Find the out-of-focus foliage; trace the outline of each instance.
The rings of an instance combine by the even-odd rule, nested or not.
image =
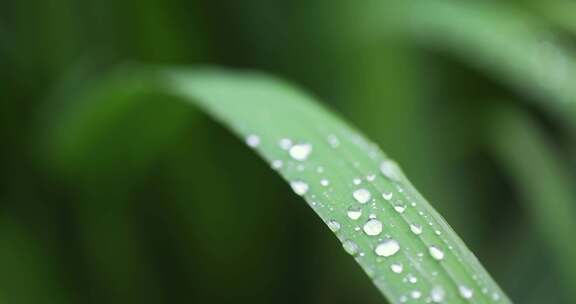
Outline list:
[[[576,12],[571,1],[351,1],[344,3],[324,0],[268,1],[146,0],[142,1],[82,0],[8,0],[0,2],[0,167],[0,266],[0,300],[9,303],[164,303],[193,302],[234,303],[240,300],[255,303],[382,303],[381,297],[345,253],[333,250],[336,242],[308,209],[251,152],[206,117],[185,108],[171,108],[152,94],[147,101],[125,105],[117,111],[133,113],[129,120],[103,115],[95,123],[113,133],[73,149],[61,148],[80,167],[54,161],[50,145],[66,145],[66,138],[47,143],[46,128],[75,118],[75,110],[91,109],[74,99],[119,65],[139,64],[202,65],[207,64],[258,69],[287,78],[322,97],[380,144],[387,153],[399,161],[415,184],[455,228],[515,303],[571,303],[576,296],[573,247],[575,167],[574,110],[575,22]]]

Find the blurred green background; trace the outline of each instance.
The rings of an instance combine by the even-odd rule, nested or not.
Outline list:
[[[516,303],[573,303],[576,298],[576,199],[576,123],[575,64],[576,4],[572,1],[402,1],[254,0],[232,1],[198,0],[3,0],[0,4],[0,303],[381,303],[385,301],[311,210],[257,157],[221,127],[194,109],[151,94],[134,104],[123,105],[141,66],[218,66],[255,69],[275,74],[303,87],[360,128],[401,164],[408,176],[454,228]],[[108,107],[86,135],[66,123],[80,115],[77,104]],[[66,145],[66,136],[86,138],[79,147]]]

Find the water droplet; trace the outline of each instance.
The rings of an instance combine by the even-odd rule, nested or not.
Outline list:
[[[352,255],[356,255],[358,252],[358,247],[356,243],[350,240],[345,240],[343,243],[343,248],[348,254]]]
[[[361,208],[352,206],[347,209],[347,214],[350,219],[355,220],[359,219],[361,217],[362,213],[362,212]]]
[[[361,184],[362,180],[359,178],[354,178],[353,180],[353,184],[356,185],[357,185]]]
[[[399,169],[396,163],[390,160],[384,160],[380,165],[380,170],[382,174],[386,177],[391,180],[398,181],[400,180],[400,174]]]
[[[397,273],[398,273],[398,274],[403,272],[403,265],[399,263],[395,263],[390,266],[390,267],[392,271],[392,272]]]
[[[414,284],[417,283],[418,279],[413,275],[412,274],[408,274],[407,279],[410,283]]]
[[[332,148],[337,148],[340,144],[339,138],[332,134],[327,137],[327,140],[329,144]]]
[[[468,299],[472,298],[473,296],[473,289],[470,288],[464,285],[459,285],[458,288],[460,294],[463,298]]]
[[[251,147],[253,148],[257,147],[260,143],[260,137],[252,134],[253,135],[248,135],[246,138],[246,144]]]
[[[382,196],[385,200],[390,201],[392,199],[393,195],[393,193],[391,192],[387,193],[383,193]]]
[[[367,190],[363,188],[356,190],[353,192],[353,196],[356,200],[357,201],[362,204],[366,203],[371,200],[371,193]]]
[[[316,171],[318,172],[316,173],[323,173],[324,171],[324,167],[320,166],[318,166]]]
[[[326,187],[327,186],[330,184],[329,180],[325,179],[322,179],[320,182],[321,185]]]
[[[287,138],[282,138],[278,143],[281,149],[286,150],[290,149],[292,146],[292,140]]]
[[[340,223],[334,220],[329,220],[327,224],[331,231],[335,232],[339,231],[341,227]]]
[[[299,195],[302,196],[306,194],[308,192],[309,188],[308,184],[302,181],[298,180],[299,181],[294,181],[290,183],[291,186],[294,192]]]
[[[430,295],[431,299],[434,303],[439,303],[443,301],[444,301],[445,295],[445,290],[440,286],[434,286],[436,287],[432,288]]]
[[[290,156],[294,159],[299,161],[303,161],[307,159],[311,153],[312,151],[312,145],[308,144],[297,144],[290,147],[289,152]]]
[[[375,253],[379,256],[387,257],[391,256],[395,254],[399,251],[400,247],[399,243],[395,240],[391,239],[388,239],[378,244],[375,249]]]
[[[370,236],[374,236],[379,235],[382,231],[383,226],[381,222],[379,220],[375,219],[370,219],[364,224],[363,229],[366,234]]]
[[[495,301],[499,301],[500,299],[500,295],[497,293],[495,291],[492,295],[492,299]]]
[[[445,256],[444,252],[442,250],[437,247],[432,245],[432,246],[429,247],[429,254],[436,260],[443,260]]]
[[[405,205],[396,205],[395,207],[394,205],[394,210],[399,213],[403,213],[405,211],[406,207]]]
[[[281,169],[283,165],[283,161],[281,160],[276,160],[272,161],[272,168],[276,170]]]
[[[410,227],[410,229],[414,234],[419,235],[422,233],[422,226],[418,224],[411,224]]]
[[[419,290],[415,290],[411,292],[411,296],[413,299],[417,299],[421,297],[421,292]]]
[[[366,176],[366,180],[369,182],[373,182],[376,178],[376,175],[372,174]]]

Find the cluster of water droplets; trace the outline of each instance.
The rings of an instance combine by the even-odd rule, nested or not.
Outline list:
[[[349,204],[343,215],[336,214],[326,220],[327,227],[339,236],[344,251],[353,256],[361,263],[370,276],[376,276],[381,263],[386,264],[391,275],[402,275],[408,271],[402,281],[415,286],[419,284],[418,274],[426,278],[439,276],[437,272],[429,274],[423,272],[421,263],[427,255],[434,263],[443,263],[448,257],[443,246],[452,251],[453,247],[446,239],[440,239],[433,245],[427,245],[427,253],[411,251],[393,237],[396,229],[403,229],[398,223],[385,223],[376,215],[394,211],[402,218],[407,230],[417,238],[421,238],[428,232],[427,239],[433,233],[437,238],[442,234],[438,224],[422,209],[418,209],[417,199],[410,196],[403,185],[403,175],[395,162],[382,157],[377,147],[355,134],[351,134],[350,141],[367,152],[370,159],[379,160],[375,169],[380,175],[372,173],[355,177],[348,181],[351,188]],[[291,178],[290,187],[297,195],[305,197],[313,208],[327,208],[331,213],[339,212],[331,204],[330,199],[339,199],[331,196],[333,182],[325,174],[325,168],[316,162],[308,162],[314,152],[312,143],[286,138],[279,138],[274,146],[289,158],[271,160],[272,169],[295,172],[312,171],[321,176],[315,184],[303,178]],[[423,300],[427,303],[444,303],[449,293],[446,286],[434,285],[425,292],[418,287],[399,297],[400,302]],[[457,284],[455,290],[462,299],[472,299],[475,295],[475,290],[467,284]],[[326,138],[326,142],[331,149],[339,149],[344,143],[337,135],[329,134]],[[263,143],[258,135],[248,135],[245,139],[246,144],[257,150]],[[414,216],[410,216],[411,222],[406,218],[409,206],[415,209],[411,213],[422,219],[423,223],[414,222]],[[384,179],[389,188],[376,187],[378,176]],[[343,227],[352,228],[356,234],[350,234],[348,228],[346,235],[341,235]],[[387,275],[379,273],[380,278],[373,278],[378,286],[378,280],[386,279]],[[500,298],[498,292],[492,292],[492,299],[497,302]],[[352,162],[354,169],[360,169],[359,162]],[[363,252],[370,245],[372,253]],[[454,258],[461,262],[460,257],[455,253]],[[481,293],[487,293],[488,289],[484,288]],[[323,217],[327,214],[319,212]],[[426,225],[432,227],[428,231]],[[364,239],[358,234],[364,234]],[[406,258],[411,255],[416,257]]]

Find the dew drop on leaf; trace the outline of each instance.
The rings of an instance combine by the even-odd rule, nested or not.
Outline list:
[[[287,138],[282,138],[278,143],[281,149],[286,150],[290,149],[292,146],[292,140],[291,140]]]
[[[304,161],[308,158],[312,151],[312,145],[310,144],[297,144],[290,147],[289,152],[290,156],[294,159],[298,161]]]
[[[391,192],[387,192],[389,193],[383,193],[382,196],[385,200],[390,201],[392,199],[393,195],[393,193]]]
[[[430,297],[433,303],[442,303],[440,302],[444,301],[445,295],[445,290],[440,286],[436,286],[434,287],[433,287],[430,293]]]
[[[302,181],[298,180],[296,181],[292,181],[290,184],[292,188],[295,193],[301,196],[306,194],[308,192],[309,188],[308,184]]]
[[[363,188],[359,189],[358,189],[353,192],[353,196],[355,199],[357,201],[362,204],[366,203],[371,200],[372,196],[370,192],[366,189]]]
[[[335,232],[339,231],[341,227],[340,223],[335,220],[329,220],[327,224],[330,230],[334,232]]]
[[[272,168],[276,170],[277,170],[281,169],[283,165],[283,161],[281,160],[275,160],[273,161],[272,162]]]
[[[355,220],[359,219],[361,217],[362,213],[362,212],[361,208],[352,206],[347,209],[347,215],[350,219]]]
[[[382,231],[383,226],[381,222],[377,219],[370,219],[365,223],[363,227],[363,231],[369,236],[374,236],[379,235]]]
[[[390,266],[390,267],[392,271],[392,272],[397,273],[398,273],[398,274],[403,272],[403,265],[399,263],[395,263]]]
[[[399,243],[395,240],[391,239],[388,239],[378,244],[375,249],[375,253],[379,256],[387,257],[391,256],[395,254],[399,251],[400,247]]]
[[[410,293],[412,294],[410,294],[413,299],[419,299],[421,296],[421,292],[419,290],[415,290]]]
[[[460,294],[463,298],[468,299],[472,298],[473,294],[473,290],[470,288],[464,285],[459,285],[458,288]]]
[[[429,254],[436,260],[443,260],[445,255],[443,251],[437,247],[432,245],[432,246],[429,247]]]
[[[342,245],[344,250],[349,254],[352,255],[356,255],[358,252],[358,247],[356,243],[350,240],[345,240]]]
[[[394,181],[399,181],[400,179],[400,174],[399,169],[396,163],[390,160],[384,160],[380,165],[380,170],[383,175],[387,178]]]
[[[403,213],[405,211],[406,207],[405,205],[396,205],[395,207],[394,205],[394,210],[399,213]]]
[[[321,185],[325,187],[329,185],[330,183],[331,182],[327,179],[322,179],[320,182]]]
[[[410,230],[416,235],[420,235],[422,232],[422,226],[418,224],[411,224],[410,226]]]
[[[253,135],[248,135],[246,138],[246,144],[251,147],[253,148],[257,147],[260,143],[260,137],[252,134]]]

